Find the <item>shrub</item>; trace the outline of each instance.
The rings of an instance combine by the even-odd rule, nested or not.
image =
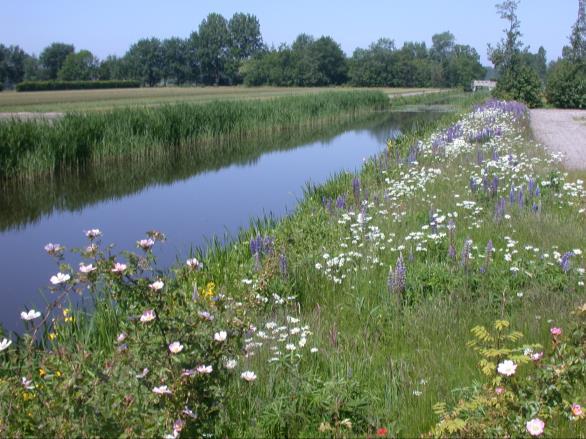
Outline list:
[[[25,81],[18,84],[17,83],[16,90],[20,92],[25,91],[45,91],[68,90],[97,89],[128,88],[139,88],[141,84],[140,81],[130,80],[105,80],[103,81]]]
[[[547,80],[545,92],[548,102],[553,105],[560,108],[586,108],[586,63],[572,63],[566,60],[561,60],[554,65],[550,71]]]
[[[525,65],[519,65],[504,72],[498,81],[494,94],[500,99],[522,101],[532,108],[539,107],[542,105],[541,93],[542,95],[542,84],[538,75],[535,70]]]
[[[523,335],[516,331],[507,332],[509,321],[496,320],[493,333],[481,325],[471,329],[475,339],[468,344],[480,355],[479,367],[490,382],[474,388],[449,411],[443,402],[433,407],[442,420],[431,430],[431,435],[438,437],[452,436],[459,437],[514,437],[529,434],[541,435],[534,430],[536,423],[544,435],[564,436],[566,432],[577,433],[585,418],[581,406],[580,383],[584,383],[586,368],[584,345],[586,341],[585,323],[586,315],[586,303],[575,310],[572,325],[564,329],[555,327],[551,328],[552,341],[550,349],[545,349],[538,345],[508,346],[522,339]]]

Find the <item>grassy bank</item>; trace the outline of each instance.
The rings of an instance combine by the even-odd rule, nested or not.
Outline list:
[[[49,124],[41,121],[0,121],[0,178],[31,178],[43,174],[52,174],[64,168],[74,168],[85,163],[96,163],[110,159],[124,157],[130,160],[159,154],[176,147],[193,146],[199,149],[202,156],[216,154],[211,140],[249,137],[298,126],[309,125],[346,115],[386,109],[389,105],[387,96],[379,92],[336,92],[305,96],[286,97],[263,101],[214,102],[200,105],[177,104],[151,108],[126,108],[100,113],[71,113]]]
[[[290,96],[296,96],[323,93],[323,92],[372,90],[374,89],[339,87],[340,88],[324,87],[235,87],[223,86],[221,87],[162,87],[131,89],[107,90],[89,90],[42,92],[4,92],[0,94],[0,112],[66,112],[89,111],[107,111],[122,107],[157,106],[165,104],[188,103],[205,103],[217,100],[259,100]],[[434,92],[439,89],[387,88],[377,88],[376,90],[392,96],[424,92]]]
[[[576,437],[583,433],[584,418],[573,414],[572,404],[584,404],[584,321],[571,311],[584,301],[585,194],[582,173],[567,175],[560,170],[558,161],[527,137],[526,112],[517,104],[492,103],[467,116],[447,116],[440,127],[425,127],[390,146],[388,154],[367,162],[359,176],[340,174],[321,187],[310,187],[295,214],[276,224],[257,222],[229,248],[214,247],[164,274],[154,266],[151,246],[161,246],[162,236],[152,233],[137,254],[111,255],[97,231],[90,232],[82,270],[62,265],[52,287],[55,299],[79,291],[96,300],[96,313],[72,312],[57,300],[52,314],[30,315],[30,332],[43,342],[37,347],[27,335],[0,352],[0,432],[6,435],[77,435],[279,437],[419,436],[435,428],[437,436],[527,436],[526,423],[537,418],[545,421],[545,436]],[[498,344],[481,352],[485,360],[466,343],[474,337],[470,329],[482,324],[492,330],[496,318],[504,335],[493,340],[477,329],[484,342]],[[511,376],[496,372],[498,365],[513,358],[518,369]],[[461,400],[471,403],[457,414],[452,408]],[[60,264],[62,251],[49,248]],[[523,332],[508,337],[508,329]],[[530,355],[544,353],[535,361]]]

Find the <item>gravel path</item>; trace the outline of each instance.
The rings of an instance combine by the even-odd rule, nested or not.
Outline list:
[[[9,120],[14,119],[23,121],[34,120],[45,120],[50,121],[58,119],[63,117],[64,113],[58,112],[0,112],[0,120]]]
[[[537,140],[553,151],[565,153],[564,163],[568,169],[578,169],[582,170],[586,169],[586,110],[535,109],[530,111],[530,124],[534,135]]]

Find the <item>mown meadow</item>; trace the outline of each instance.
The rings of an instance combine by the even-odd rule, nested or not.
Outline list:
[[[525,106],[514,102],[489,101],[479,106],[463,105],[461,112],[388,143],[388,152],[367,162],[358,175],[338,174],[322,186],[309,186],[295,214],[278,222],[257,220],[230,246],[213,245],[166,271],[157,267],[152,248],[166,244],[164,234],[156,230],[137,238],[137,251],[118,254],[108,244],[108,231],[87,227],[87,247],[72,250],[84,258],[78,267],[69,266],[63,246],[50,242],[45,249],[58,265],[49,285],[54,301],[47,311],[23,310],[21,317],[28,325],[27,334],[0,336],[0,433],[10,436],[49,434],[56,436],[275,437],[516,436],[584,437],[586,355],[584,275],[586,235],[584,173],[565,173],[557,158],[530,139]],[[78,293],[94,301],[92,313],[68,306],[68,297]]]

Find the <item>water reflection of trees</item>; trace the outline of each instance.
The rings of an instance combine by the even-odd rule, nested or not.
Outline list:
[[[165,185],[189,178],[200,173],[214,171],[230,165],[248,166],[256,163],[264,152],[279,151],[307,146],[315,142],[332,143],[339,134],[348,131],[359,131],[368,133],[379,143],[384,144],[387,138],[396,136],[399,132],[417,121],[424,121],[436,116],[424,113],[392,113],[384,112],[299,128],[274,132],[257,137],[228,140],[208,145],[215,152],[211,155],[208,148],[174,148],[140,160],[133,159],[113,160],[107,163],[63,172],[50,179],[28,183],[2,182],[0,190],[0,231],[23,227],[57,211],[76,211],[101,201],[123,198],[153,185]]]

